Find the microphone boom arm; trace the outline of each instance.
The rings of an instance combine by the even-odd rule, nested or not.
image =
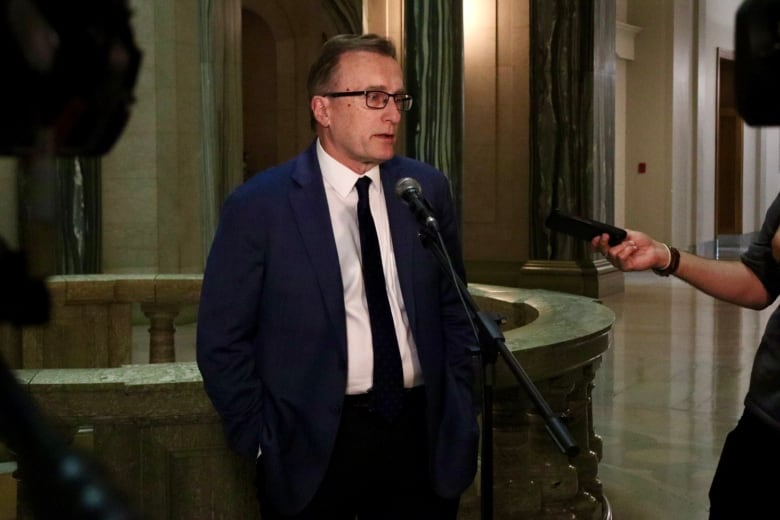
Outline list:
[[[495,318],[480,310],[469,293],[466,285],[453,268],[439,231],[432,231],[424,225],[420,228],[419,237],[425,247],[430,250],[459,293],[473,327],[478,326],[479,353],[482,360],[482,400],[483,404],[482,423],[481,462],[481,520],[493,520],[493,419],[492,415],[495,360],[500,355],[529,397],[540,416],[543,418],[546,430],[561,452],[569,457],[574,457],[579,453],[579,449],[560,417],[555,414],[538,389],[506,345],[504,337]]]
[[[537,410],[544,420],[546,428],[562,453],[571,456],[577,456],[579,449],[560,417],[555,414],[538,389],[506,345],[504,336],[493,320],[484,312],[479,310],[462,279],[449,268],[446,251],[442,251],[442,246],[431,235],[427,229],[422,229],[419,236],[424,246],[430,250],[439,261],[442,267],[452,278],[467,305],[472,320],[476,319],[480,332],[480,346],[494,349],[508,365],[511,371],[526,392]],[[495,359],[494,355],[487,353],[487,359]],[[490,339],[490,343],[483,340]]]

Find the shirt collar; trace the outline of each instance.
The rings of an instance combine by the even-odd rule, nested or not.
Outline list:
[[[353,188],[358,179],[364,176],[370,177],[372,181],[372,185],[382,193],[382,188],[380,178],[380,169],[378,165],[372,168],[362,175],[358,175],[353,171],[338,161],[326,152],[322,146],[319,139],[317,139],[317,155],[320,167],[324,180],[342,197],[346,197]]]

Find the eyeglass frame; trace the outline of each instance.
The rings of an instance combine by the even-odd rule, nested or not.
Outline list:
[[[334,98],[364,96],[366,107],[370,109],[379,110],[386,108],[389,102],[392,97],[396,107],[400,111],[405,112],[411,109],[413,102],[413,97],[407,93],[399,93],[395,94],[379,90],[365,90],[361,91],[330,92],[322,94],[322,96]],[[369,94],[382,94],[385,96],[383,106],[373,106],[369,105]],[[408,102],[407,108],[402,108],[402,103]]]

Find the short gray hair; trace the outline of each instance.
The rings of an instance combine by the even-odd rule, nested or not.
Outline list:
[[[362,51],[372,52],[396,59],[396,49],[394,43],[385,37],[374,34],[357,35],[353,34],[343,34],[332,37],[323,44],[320,55],[310,68],[307,85],[309,100],[314,96],[323,94],[332,80],[341,56],[347,52]]]

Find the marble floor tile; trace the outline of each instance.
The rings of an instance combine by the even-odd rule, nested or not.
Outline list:
[[[673,278],[661,278],[649,273],[630,273],[625,275],[625,292],[601,300],[616,313],[612,344],[596,376],[593,394],[594,427],[603,440],[604,451],[598,472],[615,518],[633,520],[695,520],[708,518],[708,491],[725,437],[741,415],[754,353],[771,310],[751,311],[718,301]]]

